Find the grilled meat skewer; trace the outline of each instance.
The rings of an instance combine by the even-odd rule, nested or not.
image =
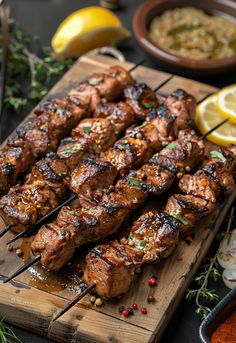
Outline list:
[[[123,131],[127,127],[134,122],[134,114],[132,110],[125,102],[122,106],[124,112],[120,114],[116,121],[118,128],[113,123],[113,114],[106,118],[95,118],[82,120],[76,128],[72,131],[73,143],[68,145],[63,140],[56,153],[50,153],[43,159],[38,161],[32,169],[31,173],[25,177],[25,181],[23,185],[17,185],[11,188],[7,195],[3,196],[0,200],[0,212],[6,223],[15,224],[14,229],[18,231],[23,229],[25,225],[32,225],[39,219],[56,207],[69,193],[67,182],[73,168],[77,164],[79,160],[87,156],[92,152],[98,154],[104,149],[110,146]],[[114,112],[117,108],[121,108],[121,103],[114,107]],[[107,104],[109,110],[109,104]]]
[[[80,120],[94,111],[103,98],[107,100],[116,100],[118,95],[121,95],[125,87],[130,84],[135,83],[130,74],[123,68],[119,66],[109,67],[104,73],[99,74],[100,81],[98,83],[98,74],[92,75],[87,81],[80,84],[77,88],[70,91],[68,96],[63,99],[54,99],[39,107],[35,112],[36,116],[28,121],[17,129],[15,137],[10,138],[6,146],[1,149],[0,154],[0,194],[5,194],[13,184],[15,184],[19,175],[28,172],[30,167],[34,164],[35,160],[43,156],[48,152],[56,150],[59,140],[70,132],[73,127],[75,127]]]
[[[100,199],[88,200],[80,199],[79,207],[74,209],[67,207],[62,208],[57,218],[55,223],[47,224],[42,227],[37,234],[32,244],[32,253],[41,255],[41,263],[49,269],[56,270],[62,267],[73,255],[75,248],[87,243],[101,240],[115,232],[120,226],[129,213],[136,208],[146,200],[149,193],[154,193],[160,195],[165,191],[170,188],[177,175],[184,172],[186,169],[191,170],[200,162],[203,157],[204,147],[202,141],[192,131],[192,134],[187,133],[188,139],[179,139],[163,148],[160,153],[153,157],[148,164],[146,168],[153,169],[157,179],[154,178],[154,186],[150,187],[153,178],[144,177],[142,171],[133,171],[126,177],[118,181],[113,191],[105,193]],[[183,133],[179,134],[182,137]]]
[[[160,259],[168,257],[175,248],[178,242],[179,232],[185,232],[189,229],[194,227],[201,218],[213,212],[215,208],[217,200],[221,197],[232,192],[232,173],[235,169],[236,163],[235,147],[232,147],[217,154],[204,164],[204,166],[193,175],[184,175],[179,182],[180,188],[186,195],[178,194],[174,195],[169,198],[164,212],[150,211],[142,215],[132,226],[127,237],[121,239],[120,242],[114,241],[106,244],[100,245],[92,249],[86,258],[86,266],[84,274],[84,280],[87,285],[95,284],[95,290],[98,295],[104,298],[111,298],[119,296],[127,292],[134,278],[136,270],[140,268],[141,265],[149,263],[158,263]],[[213,173],[210,176],[204,173],[210,167]],[[220,184],[224,177],[226,177],[224,187]]]
[[[86,154],[93,152],[98,154],[101,150],[106,148],[106,144],[110,144],[112,139],[115,140],[115,131],[118,133],[116,126],[110,126],[116,124],[119,129],[123,131],[124,127],[129,125],[134,119],[132,111],[128,105],[120,102],[116,105],[107,103],[102,106],[102,114],[103,118],[107,114],[111,116],[105,118],[85,119],[72,132],[72,138],[63,140],[57,152],[59,156],[66,164],[70,171],[75,166],[78,160],[86,156]],[[50,202],[50,206],[46,206],[47,197],[40,197],[42,203],[36,203],[38,196],[33,192],[39,189],[32,186],[32,192],[25,192],[24,185],[12,189],[11,193],[4,197],[0,201],[0,208],[6,222],[24,225],[33,225],[41,216],[41,211],[37,210],[45,205],[45,215],[57,206],[62,198],[58,197],[53,201]],[[86,160],[71,174],[70,181],[70,187],[74,192],[79,193],[86,191],[90,193],[99,187],[106,188],[112,184],[118,172],[120,172],[119,167],[111,162],[99,160],[92,157]],[[134,149],[140,145],[144,148],[141,152],[138,161],[140,162],[144,156],[145,160],[161,147],[160,135],[154,125],[150,122],[128,132],[127,136],[116,143],[115,147],[120,146],[115,156],[124,156],[123,164],[126,163],[126,171],[131,169],[137,167],[137,157]],[[123,146],[127,147],[127,145],[132,148],[129,160],[125,154],[125,150]],[[69,173],[64,171],[60,175],[60,181],[62,185]],[[22,226],[19,225],[13,229],[18,231],[22,231]],[[105,136],[105,141],[101,142],[101,136]],[[29,188],[31,184],[29,181],[25,187]],[[161,117],[163,127],[165,117]],[[40,192],[43,185],[43,179],[41,178],[41,185]],[[46,185],[45,195],[49,194]],[[167,123],[169,126],[169,116],[167,116]],[[97,118],[101,110],[98,113],[94,112]],[[160,115],[157,109],[156,116]],[[18,193],[15,197],[15,189]],[[103,177],[106,172],[107,178]],[[163,109],[161,109],[161,116],[163,113]],[[139,136],[139,141],[135,138]],[[118,162],[122,159],[118,157]],[[31,182],[31,177],[27,179]],[[179,117],[175,114],[174,118]],[[107,137],[111,136],[110,141]],[[103,131],[107,129],[106,134]],[[156,123],[156,119],[152,120]]]

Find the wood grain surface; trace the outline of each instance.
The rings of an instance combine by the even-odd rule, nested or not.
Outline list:
[[[233,194],[220,205],[211,217],[207,218],[195,231],[193,242],[189,245],[182,239],[171,257],[154,266],[145,266],[141,274],[137,275],[136,279],[128,293],[120,299],[106,302],[105,306],[98,308],[91,305],[88,296],[56,322],[52,324],[52,317],[67,301],[75,296],[77,290],[76,283],[67,270],[57,273],[47,273],[38,264],[9,284],[0,283],[0,317],[4,317],[8,322],[52,339],[58,342],[110,342],[114,343],[149,342],[158,342],[166,326],[170,320],[193,276],[199,266],[212,242],[226,214],[236,195],[236,188]],[[109,65],[121,64],[128,69],[134,65],[130,63],[120,63],[109,57],[87,55],[78,60],[75,64],[52,89],[47,97],[51,98],[57,95],[61,95],[74,84],[84,79],[93,72],[103,70]],[[21,248],[24,253],[23,257],[19,257],[13,252],[9,252],[5,244],[14,234],[9,233],[1,240],[0,257],[0,271],[1,279],[9,275],[30,258],[29,244],[31,239],[24,239],[14,245],[14,249]],[[180,87],[193,94],[199,101],[218,89],[198,82],[177,76],[174,76],[159,90],[164,93],[169,93],[175,89]],[[132,74],[136,80],[146,82],[150,87],[155,88],[170,78],[171,74],[166,73],[140,66]],[[148,315],[144,315],[139,311],[135,311],[135,315],[125,319],[117,310],[120,305],[129,306],[134,302],[148,308]],[[158,275],[158,285],[154,288],[148,287],[147,280],[153,275]],[[147,298],[150,293],[156,297],[156,302],[152,304],[147,304]],[[81,261],[88,248],[84,248],[74,259]],[[0,229],[5,224],[0,223]]]

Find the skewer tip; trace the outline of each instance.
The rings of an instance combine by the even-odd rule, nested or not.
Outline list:
[[[52,320],[52,322],[54,322],[58,319],[64,314],[68,311],[78,302],[87,294],[93,289],[95,288],[96,284],[97,283],[93,283],[89,286],[83,291],[79,294],[67,304],[66,304],[64,308],[63,308],[57,313],[55,315]]]

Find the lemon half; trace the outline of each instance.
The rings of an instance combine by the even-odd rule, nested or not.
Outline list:
[[[223,88],[218,94],[218,98],[217,105],[218,103],[218,108],[220,112],[224,117],[229,118],[232,122],[236,123],[236,84]]]
[[[129,37],[130,37],[130,32],[123,27],[118,17],[110,11],[99,7],[94,6],[92,7],[88,7],[74,12],[63,21],[58,28],[52,40],[52,46],[54,51],[58,56],[63,58],[68,57],[76,57],[92,49],[118,42]]]
[[[204,134],[212,128],[223,121],[225,119],[220,112],[218,108],[218,94],[209,97],[197,106],[197,111],[195,120],[198,127],[201,133]],[[227,146],[230,144],[236,144],[236,124],[229,121],[224,124],[208,136],[207,139],[218,145]]]

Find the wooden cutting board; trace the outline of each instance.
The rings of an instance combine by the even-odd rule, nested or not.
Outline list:
[[[171,257],[157,265],[144,267],[143,272],[138,275],[129,292],[119,300],[112,300],[100,308],[93,307],[89,301],[89,297],[85,298],[57,321],[52,323],[52,316],[76,295],[76,277],[68,268],[59,273],[47,273],[39,266],[35,266],[12,282],[7,284],[0,283],[0,317],[4,317],[8,322],[59,342],[88,342],[135,343],[158,342],[180,301],[212,242],[216,233],[236,195],[236,188],[233,194],[217,209],[213,215],[196,228],[194,239],[191,245],[187,245],[184,241],[180,241],[179,245]],[[91,56],[87,55],[78,60],[75,64],[50,92],[48,97],[64,94],[64,90],[96,71],[101,71],[109,65],[120,64],[128,69],[132,67],[133,63],[121,63],[111,58],[100,56]],[[174,76],[159,90],[164,93],[169,93],[179,87],[193,94],[199,101],[211,93],[216,91],[216,88],[188,79],[177,76]],[[14,252],[9,252],[5,244],[13,234],[10,233],[1,240],[0,257],[0,279],[9,275],[23,263],[22,257],[18,257]],[[136,80],[146,82],[150,87],[155,88],[170,78],[171,74],[166,73],[140,66],[132,74]],[[117,311],[120,305],[129,306],[135,302],[140,306],[147,306],[148,314],[144,315],[139,311],[129,318],[125,318]],[[29,251],[28,246],[29,240],[25,239],[13,247],[23,249],[25,261],[29,258]],[[146,282],[153,275],[157,275],[159,279],[157,287],[151,289]],[[147,298],[150,293],[156,297],[156,302],[152,304],[147,304]],[[75,257],[76,261],[82,259],[86,249]],[[0,228],[4,226],[0,223]]]

